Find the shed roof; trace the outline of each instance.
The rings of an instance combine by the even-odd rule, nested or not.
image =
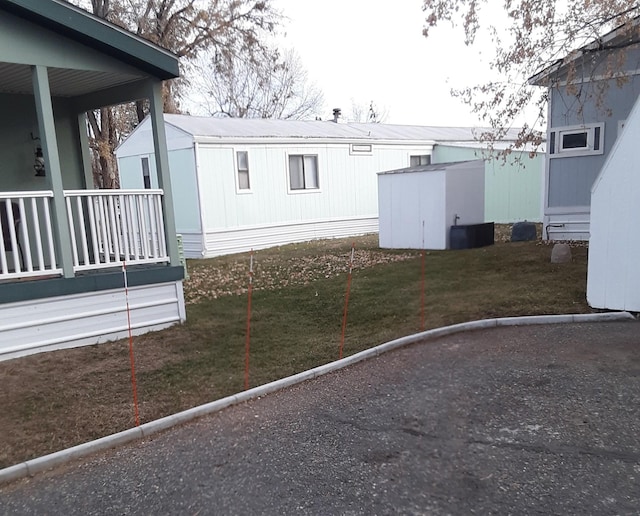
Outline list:
[[[378,172],[378,175],[390,175],[399,174],[416,173],[440,171],[450,170],[480,168],[484,170],[484,159],[478,159],[476,160],[471,160],[456,162],[439,163],[435,164],[421,165],[386,171]]]
[[[159,79],[168,79],[177,77],[179,73],[178,59],[174,54],[147,40],[62,0],[0,0],[0,9],[49,29],[137,68]]]
[[[400,141],[420,141],[432,143],[437,142],[454,141],[458,142],[473,141],[488,129],[464,127],[446,127],[360,123],[337,123],[330,121],[310,121],[263,119],[247,119],[204,117],[170,114],[165,114],[165,121],[175,127],[195,137],[204,137],[225,139],[242,138],[299,138],[303,139],[318,138]],[[511,129],[505,140],[516,140],[519,129]]]

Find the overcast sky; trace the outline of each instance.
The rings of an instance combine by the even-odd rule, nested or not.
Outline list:
[[[450,87],[465,87],[484,81],[488,74],[487,60],[492,55],[480,56],[477,48],[465,48],[461,31],[447,27],[439,28],[427,39],[422,34],[424,19],[421,0],[326,0],[315,2],[300,0],[273,0],[275,5],[286,17],[281,45],[293,48],[298,52],[311,80],[323,91],[328,119],[333,108],[339,107],[346,113],[351,112],[352,102],[366,106],[373,100],[379,111],[388,113],[385,122],[399,124],[458,126],[479,125],[477,118],[458,100],[450,96]]]

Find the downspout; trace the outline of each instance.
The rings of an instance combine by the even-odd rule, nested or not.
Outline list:
[[[551,124],[551,115],[552,111],[551,106],[552,92],[550,86],[548,89],[547,116],[546,147],[545,149],[543,165],[544,169],[543,174],[542,197],[541,199],[542,209],[543,235],[546,235],[546,240],[549,241],[547,210],[548,206],[549,192],[550,155],[549,151],[550,139],[550,134],[552,129]]]

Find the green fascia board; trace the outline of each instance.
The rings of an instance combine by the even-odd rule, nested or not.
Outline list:
[[[0,283],[0,304],[44,299],[68,295],[124,288],[124,279],[122,270],[109,269],[69,278],[60,277],[40,280]],[[127,267],[127,283],[129,287],[148,285],[178,281],[184,279],[184,266],[151,266]]]
[[[90,13],[60,0],[0,0],[0,8],[10,13],[47,28],[133,66],[161,80],[173,79],[179,76],[179,63],[176,55],[144,39]]]

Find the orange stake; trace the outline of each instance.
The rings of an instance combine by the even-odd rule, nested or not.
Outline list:
[[[352,243],[350,262],[348,276],[347,286],[343,316],[341,338],[340,346],[339,351],[339,359],[343,358],[343,352],[345,337],[347,318],[348,307],[350,292],[352,273],[353,265],[354,261],[355,243]]]
[[[244,387],[247,391],[249,387],[249,368],[250,346],[250,333],[251,311],[252,294],[253,272],[253,248],[250,252],[250,269],[249,274],[248,297],[247,322],[246,327],[245,357],[245,372]]]
[[[134,407],[135,425],[140,427],[139,409],[137,395],[137,389],[135,369],[135,364],[132,333],[128,289],[128,285],[126,268],[126,264],[124,261],[122,266],[123,270],[125,294],[127,319],[129,342],[129,351],[131,370],[131,376],[133,397]]]
[[[420,315],[420,331],[425,331],[425,267],[426,269],[425,242],[424,238],[425,232],[425,222],[423,219],[422,224],[422,240],[421,263],[421,292]]]
[[[420,331],[425,331],[425,261],[426,261],[424,248],[421,253],[421,314]]]

